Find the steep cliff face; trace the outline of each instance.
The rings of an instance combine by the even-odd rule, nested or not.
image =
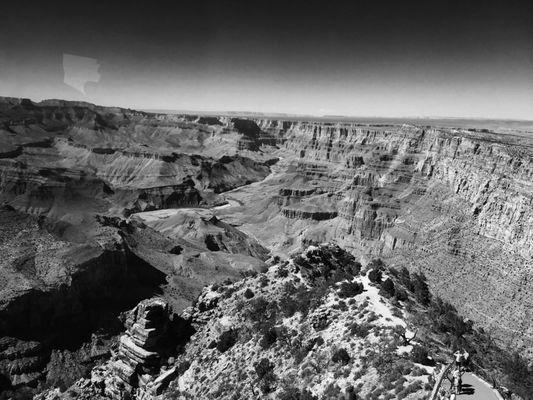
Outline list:
[[[381,255],[400,265],[425,272],[438,293],[458,306],[462,312],[482,324],[504,341],[527,348],[533,339],[531,316],[533,301],[532,235],[533,229],[533,186],[531,146],[529,138],[452,129],[406,126],[373,127],[349,124],[265,121],[255,121],[265,131],[277,138],[285,159],[283,170],[279,170],[275,179],[267,179],[262,186],[263,193],[255,195],[251,189],[236,189],[225,196],[250,205],[224,211],[224,215],[242,225],[241,229],[254,234],[282,253],[307,243],[333,240],[362,256]],[[261,231],[265,226],[277,234],[274,241]],[[277,211],[264,199],[266,191],[277,206]],[[249,215],[254,214],[254,224],[245,222]]]
[[[185,117],[156,115],[115,108],[105,108],[83,103],[52,101],[34,103],[28,100],[0,99],[2,105],[0,115],[0,202],[8,204],[20,211],[40,215],[69,224],[78,224],[92,214],[110,212],[121,215],[148,210],[178,207],[205,207],[219,204],[218,193],[262,179],[270,173],[268,160],[258,157],[253,161],[246,150],[237,156],[239,135],[231,128],[228,134],[222,134],[222,123],[198,119],[191,121]]]
[[[168,368],[168,358],[172,361],[176,351],[176,345],[180,336],[188,333],[186,324],[179,325],[177,315],[174,320],[170,320],[172,314],[166,302],[159,298],[151,298],[141,302],[132,310],[128,314],[126,323],[127,331],[119,338],[118,354],[107,363],[93,370],[91,374],[91,379],[84,382],[88,385],[80,395],[89,398],[99,398],[100,394],[103,398],[121,399],[126,395],[133,397],[137,394],[141,398],[160,394],[176,376],[176,367]],[[176,331],[181,328],[181,332]]]
[[[533,219],[532,211],[533,176],[531,152],[512,137],[500,136],[488,134],[482,135],[464,131],[454,132],[449,130],[423,129],[408,126],[384,130],[379,128],[305,123],[295,123],[283,133],[284,146],[299,157],[299,166],[301,173],[325,190],[332,192],[341,187],[346,197],[346,205],[341,205],[340,210],[347,217],[356,209],[367,208],[376,212],[365,212],[365,220],[379,220],[380,214],[386,225],[399,214],[397,205],[407,198],[423,195],[426,189],[434,183],[441,183],[457,196],[471,204],[469,215],[479,226],[479,234],[496,239],[511,246],[526,257],[530,257],[532,249]],[[378,229],[368,237],[380,237],[384,230]],[[365,200],[360,192],[370,195]]]
[[[322,211],[319,209],[310,210],[292,209],[287,207],[281,210],[283,216],[287,218],[294,219],[309,219],[317,221],[332,219],[337,216],[337,212],[333,211]]]
[[[48,375],[58,366],[51,366],[53,351],[65,351],[70,354],[76,352],[86,343],[90,343],[92,334],[99,331],[115,335],[121,328],[120,322],[116,319],[119,313],[130,308],[141,300],[160,290],[160,286],[165,280],[165,275],[129,251],[118,237],[109,236],[107,242],[76,244],[61,240],[41,227],[37,218],[11,211],[0,211],[0,253],[3,257],[0,261],[0,344],[0,390],[35,386],[46,381]],[[60,366],[54,373],[62,374]],[[80,378],[73,373],[72,379]],[[67,376],[72,372],[64,370]]]
[[[230,122],[232,123],[235,130],[242,135],[237,144],[239,150],[247,150],[258,151],[262,145],[276,145],[276,139],[260,128],[260,127],[255,121],[246,119],[236,118],[232,118]]]

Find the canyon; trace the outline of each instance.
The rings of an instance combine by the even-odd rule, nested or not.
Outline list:
[[[28,387],[50,387],[51,361],[58,350],[81,358],[79,349],[99,341],[117,341],[125,370],[133,369],[124,353],[133,349],[143,354],[154,350],[135,336],[149,325],[135,319],[129,310],[179,315],[196,301],[205,301],[205,286],[231,284],[268,271],[271,266],[310,247],[334,242],[365,266],[378,257],[394,268],[424,273],[431,291],[450,303],[504,347],[517,350],[531,359],[533,342],[533,132],[517,129],[512,132],[470,128],[323,120],[307,121],[240,117],[161,114],[57,100],[36,103],[26,99],[0,98],[0,338],[0,391]],[[97,364],[100,352],[93,350],[86,363],[88,371]],[[180,390],[192,386],[190,372],[179,382]],[[165,384],[176,371],[169,366]],[[165,302],[147,301],[157,295]],[[109,393],[119,393],[113,382]]]

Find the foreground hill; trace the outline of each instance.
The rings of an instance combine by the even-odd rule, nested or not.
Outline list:
[[[405,331],[406,324],[402,311],[377,294],[379,289],[371,284],[367,277],[360,275],[361,265],[350,255],[337,247],[325,246],[309,249],[300,256],[272,267],[266,272],[229,284],[206,287],[194,306],[185,310],[181,317],[187,321],[191,334],[179,347],[177,354],[162,358],[161,376],[170,375],[165,387],[156,383],[159,378],[129,373],[124,380],[124,365],[136,365],[137,371],[149,371],[148,359],[139,362],[127,349],[127,336],[122,340],[117,357],[95,371],[90,382],[79,382],[64,396],[79,397],[115,396],[121,389],[140,398],[152,396],[158,392],[162,398],[187,398],[224,399],[249,398],[339,398],[345,394],[354,396],[372,394],[372,398],[421,398],[431,387],[427,381],[434,368],[417,364],[411,360],[412,345],[402,346],[397,330]],[[137,330],[131,328],[128,334],[135,343]],[[100,377],[105,378],[102,387]]]
[[[80,380],[65,392],[50,389],[36,399],[108,398],[117,399],[129,396],[140,399],[256,399],[427,399],[439,373],[452,359],[452,352],[458,345],[468,349],[476,363],[471,367],[479,374],[493,373],[500,382],[512,383],[509,376],[496,371],[486,359],[494,349],[475,343],[481,336],[447,304],[432,298],[423,277],[387,268],[378,259],[364,269],[351,255],[335,245],[312,247],[287,261],[274,264],[266,271],[235,282],[206,287],[194,305],[178,316],[171,316],[163,298],[142,301],[127,317],[127,333],[120,338],[118,350],[107,363],[92,370],[91,378]],[[473,374],[468,374],[470,395],[489,394],[486,400],[500,396]],[[450,389],[444,383],[442,393]]]

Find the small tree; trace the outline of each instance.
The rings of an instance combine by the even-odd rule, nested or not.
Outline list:
[[[405,267],[402,267],[399,272],[399,277],[400,281],[408,290],[412,292],[414,289],[412,286],[411,278],[409,270]]]
[[[276,277],[281,278],[285,278],[289,275],[289,271],[288,270],[285,266],[281,265],[277,268]]]
[[[400,325],[396,325],[393,329],[394,334],[401,339],[402,345],[406,346],[410,344],[415,337],[416,337],[418,330],[415,331],[414,334],[407,334],[406,328]]]
[[[258,379],[262,379],[268,374],[273,371],[274,367],[274,366],[270,361],[270,360],[266,358],[262,358],[260,361],[254,364],[254,369],[257,375]]]
[[[382,283],[380,293],[381,294],[388,298],[393,297],[395,294],[395,286],[393,282],[390,278],[388,278]]]
[[[338,293],[339,297],[344,298],[353,297],[363,292],[363,286],[361,283],[355,282],[349,282],[345,281],[340,284],[340,289]]]
[[[371,282],[376,283],[381,283],[382,279],[382,271],[376,268],[375,269],[371,269],[368,274],[368,277]]]
[[[382,270],[385,268],[385,264],[384,263],[381,259],[377,258],[370,261],[369,265],[368,263],[368,268]]]
[[[403,289],[400,287],[396,287],[395,290],[395,298],[399,301],[406,301],[408,298],[407,292]]]
[[[332,361],[336,363],[340,363],[344,365],[345,365],[349,362],[350,358],[349,354],[347,352],[344,348],[340,348],[333,353],[332,357]]]
[[[345,393],[346,391],[345,398],[348,400],[358,400],[359,398],[357,394],[356,389],[351,385],[347,387]]]
[[[357,261],[355,261],[350,267],[351,273],[355,276],[359,275],[361,271],[362,267],[361,263]]]
[[[278,335],[274,327],[271,327],[265,326],[263,330],[261,339],[259,343],[262,348],[266,349],[273,345],[277,340],[278,339]]]
[[[415,345],[412,350],[411,353],[411,359],[413,362],[425,365],[431,365],[432,363],[428,356],[428,349],[420,345]]]
[[[415,295],[416,299],[423,305],[428,306],[431,300],[431,296],[428,285],[427,286],[426,277],[422,274],[418,274],[416,273],[411,275]]]
[[[371,328],[372,330],[372,325],[367,323],[359,324],[355,323],[354,321],[350,327],[350,330],[351,334],[355,335],[360,338],[366,338],[370,332]]]
[[[271,363],[269,359],[264,358],[254,365],[254,369],[256,373],[261,391],[265,394],[269,393],[273,390],[276,377],[273,371],[275,365]]]

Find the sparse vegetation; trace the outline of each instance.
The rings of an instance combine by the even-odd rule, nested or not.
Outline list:
[[[386,298],[390,298],[394,296],[395,294],[395,286],[393,282],[390,278],[387,278],[381,285],[380,294]]]
[[[366,323],[358,324],[357,322],[353,322],[349,329],[350,329],[351,334],[363,339],[367,337],[372,327],[370,324]]]
[[[267,394],[273,391],[275,386],[276,377],[273,371],[274,369],[274,364],[271,363],[269,359],[264,358],[254,365],[254,369],[256,373],[258,382],[260,388],[262,393]]]
[[[340,284],[340,287],[338,293],[339,297],[344,298],[353,297],[363,292],[363,286],[361,283],[357,282],[351,282],[345,281]]]
[[[382,261],[374,263],[374,268],[368,272],[375,281],[369,291],[378,289],[382,297],[376,299],[372,293],[362,296],[364,286],[342,267],[313,250],[313,256],[302,257],[295,269],[286,264],[287,276],[279,278],[279,269],[275,266],[270,273],[271,281],[266,274],[259,274],[247,287],[237,283],[224,289],[222,297],[226,299],[235,292],[233,309],[245,320],[236,337],[226,331],[209,346],[226,351],[236,344],[246,347],[251,354],[258,349],[253,367],[248,389],[232,386],[230,375],[225,374],[228,383],[220,384],[214,392],[223,397],[232,392],[237,399],[237,391],[252,391],[255,397],[274,396],[281,399],[406,399],[414,393],[423,394],[431,390],[426,370],[417,364],[429,366],[436,362],[429,355],[447,356],[457,346],[466,344],[476,334],[470,323],[459,317],[455,309],[437,297],[431,296],[425,277],[420,273],[411,273],[403,269],[390,272]],[[388,307],[394,316],[412,318],[409,322],[410,331],[423,330],[416,337],[401,325],[392,326],[383,323],[393,321],[378,311],[377,304]],[[327,382],[318,397],[304,390],[314,377],[330,372],[332,379]],[[340,379],[353,379],[354,385],[341,391]],[[515,373],[517,379],[523,379],[529,371],[526,366]],[[267,291],[254,290],[268,280],[272,287]],[[361,385],[363,379],[376,379],[371,387]],[[363,378],[369,371],[377,371],[377,378]],[[294,278],[294,271],[302,272],[302,281]],[[331,334],[338,335],[338,340],[331,341]],[[442,349],[440,343],[448,343],[448,349]],[[495,378],[500,382],[501,374]],[[316,269],[314,262],[320,263]],[[286,375],[292,370],[294,375]]]
[[[507,351],[501,348],[482,330],[473,329],[472,321],[466,320],[458,314],[457,310],[449,303],[439,298],[431,295],[426,278],[422,273],[410,273],[404,266],[402,268],[391,273],[398,283],[414,295],[416,301],[424,308],[418,309],[413,306],[407,298],[407,293],[402,293],[403,289],[395,284],[395,297],[399,300],[406,301],[405,307],[408,312],[415,315],[418,323],[429,331],[439,336],[441,341],[447,345],[449,354],[460,348],[466,349],[475,361],[471,366],[476,373],[487,380],[509,388],[524,399],[530,398],[533,390],[533,368],[527,364],[526,360],[517,353]],[[428,349],[422,346],[414,346],[411,356],[415,362],[431,365],[432,361],[427,359]],[[407,388],[398,393],[398,398],[405,398],[411,388]]]

